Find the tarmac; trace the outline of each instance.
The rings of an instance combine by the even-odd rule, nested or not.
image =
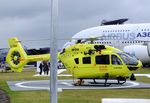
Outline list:
[[[135,88],[137,89],[144,88],[150,88],[150,83],[144,83],[133,81],[125,81],[127,82],[121,85],[122,84],[112,84],[109,86],[104,86],[104,84],[92,84],[93,80],[88,80],[90,79],[85,80],[84,85],[80,86],[78,86],[72,85],[75,83],[73,79],[72,81],[71,79],[69,80],[59,80],[57,81],[58,87],[58,91],[62,91],[66,89],[77,89],[75,90],[80,89],[118,89],[122,88],[120,89],[130,88],[128,89],[133,88],[131,89]],[[28,81],[22,80],[24,81],[7,81],[7,82],[9,86],[12,91],[17,91],[34,90],[49,90],[50,88],[50,80],[32,80]],[[65,71],[67,70],[65,69],[58,69],[57,75],[60,76],[73,76],[69,74],[60,74]],[[135,74],[135,76],[145,76],[149,78],[150,78],[150,74]],[[49,75],[45,75],[44,72],[42,75],[36,74],[32,76],[50,76],[50,72]],[[117,83],[117,80],[108,80],[108,83]],[[96,80],[97,82],[104,83],[104,80]]]
[[[103,98],[102,101],[102,103],[150,103],[150,99],[144,99],[130,98],[131,99],[127,98]]]
[[[150,84],[146,83],[142,83],[131,81],[125,81],[127,82],[121,85],[119,84],[113,84],[109,86],[105,86],[101,84],[93,84],[89,83],[92,81],[88,80],[85,80],[85,81],[84,85],[80,86],[76,86],[72,85],[74,84],[73,80],[59,80],[57,81],[58,87],[58,91],[66,90],[67,89],[71,89],[75,90],[80,89],[127,89],[125,88],[131,89],[136,88],[134,89],[146,88],[150,88]],[[32,81],[7,81],[7,82],[9,86],[12,91],[17,91],[34,90],[49,90],[50,86],[50,80],[36,80]],[[112,80],[107,81],[110,82],[116,82],[118,81]],[[97,80],[97,82],[105,82],[102,80]]]
[[[74,86],[74,80],[58,80],[57,83],[58,92],[63,92],[63,90],[73,90],[90,89],[94,90],[101,89],[133,89],[141,89],[141,88],[145,89],[149,89],[150,87],[150,83],[144,83],[133,81],[126,81],[126,83],[122,84],[112,84],[109,86],[105,86],[101,84],[91,84],[92,80],[85,80],[85,81],[84,85],[80,86]],[[32,80],[28,81],[22,80],[24,81],[7,81],[7,83],[12,91],[19,91],[42,90],[50,90],[50,80]],[[140,103],[150,103],[150,99],[146,99],[126,98],[104,98],[100,101],[102,101],[102,103],[135,103],[133,102]],[[60,74],[66,70],[59,70],[57,73],[58,76],[73,76],[69,74]],[[150,78],[150,74],[135,74],[135,76],[145,76],[149,78]],[[115,83],[118,81],[114,80],[108,80],[108,83]],[[50,76],[48,75],[43,74],[41,75],[37,74],[33,76]],[[103,82],[104,84],[104,80],[95,80],[98,82]],[[5,102],[8,103],[10,102]]]
[[[89,89],[93,90],[102,89],[135,89],[150,89],[150,83],[144,83],[132,81],[126,81],[126,83],[122,84],[123,85],[117,84],[113,84],[109,86],[105,86],[101,84],[90,84],[91,80],[85,80],[85,81],[84,85],[80,86],[74,86],[74,81],[72,80],[59,80],[57,81],[58,87],[58,92],[63,92],[63,90],[74,90]],[[12,91],[25,91],[42,90],[50,90],[50,80],[33,80],[27,81],[23,80],[21,81],[7,81],[7,83],[9,87]],[[135,103],[133,102],[140,103],[150,103],[150,99],[146,99],[124,98],[104,98],[100,101],[102,101],[102,103]],[[4,92],[0,92],[0,95],[4,95],[0,97],[0,103],[1,103],[2,100],[2,103],[10,103],[10,100],[7,94],[4,94]],[[65,71],[67,70],[65,69],[58,69],[57,76],[73,76],[69,74],[60,74]],[[150,74],[135,74],[135,76],[144,76],[150,78]],[[48,75],[42,73],[42,75],[36,74],[32,76],[50,76],[50,71]],[[105,82],[102,80],[95,80],[98,82]],[[118,81],[112,80],[107,81],[110,82],[116,82]]]
[[[0,103],[11,103],[10,98],[6,91],[2,90],[0,90]]]

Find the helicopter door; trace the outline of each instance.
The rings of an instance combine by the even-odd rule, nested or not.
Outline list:
[[[112,75],[113,76],[118,76],[116,75],[120,76],[123,72],[122,68],[123,70],[123,64],[121,60],[115,55],[111,55],[112,71],[111,69]]]
[[[74,69],[74,75],[78,78],[92,78],[92,73],[93,75],[92,71],[93,69],[91,63],[92,63],[92,59],[91,56],[87,56],[83,57],[79,57],[81,58],[78,58],[82,60],[78,62],[80,62],[79,65],[77,60],[75,60],[76,64],[78,64],[78,67]]]
[[[111,56],[108,55],[97,55],[96,57],[95,55],[95,60],[96,68],[95,69],[97,77],[103,78],[105,75],[106,74],[110,73],[109,72],[110,65],[110,61],[109,57]]]

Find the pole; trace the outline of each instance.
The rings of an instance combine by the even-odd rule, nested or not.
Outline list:
[[[51,42],[50,49],[51,61],[50,59],[51,64],[50,77],[50,96],[51,94],[50,99],[50,103],[57,103],[57,42],[58,26],[58,0],[51,0],[51,37],[50,35],[51,40],[50,40]]]

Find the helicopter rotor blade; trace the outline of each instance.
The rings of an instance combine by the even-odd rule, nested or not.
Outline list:
[[[111,38],[117,37],[119,36],[96,36],[98,37],[94,37],[84,38],[72,38],[72,40],[77,40],[77,43],[84,43],[90,41],[91,41],[92,44],[94,41],[101,40],[107,40]]]

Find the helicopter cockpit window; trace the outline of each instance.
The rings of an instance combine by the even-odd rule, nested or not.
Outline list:
[[[83,57],[83,64],[91,64],[91,57]]]
[[[120,52],[120,53],[117,54],[122,58],[122,60],[126,63],[124,64],[131,65],[137,65],[138,64],[138,60],[133,56],[132,56],[129,54]]]
[[[100,56],[96,56],[95,59],[96,64],[110,64],[109,57],[109,55],[98,55]]]
[[[115,55],[113,55],[111,56],[112,64],[117,65],[122,65],[122,63],[120,59]]]
[[[79,58],[75,58],[74,60],[76,64],[79,64]]]

